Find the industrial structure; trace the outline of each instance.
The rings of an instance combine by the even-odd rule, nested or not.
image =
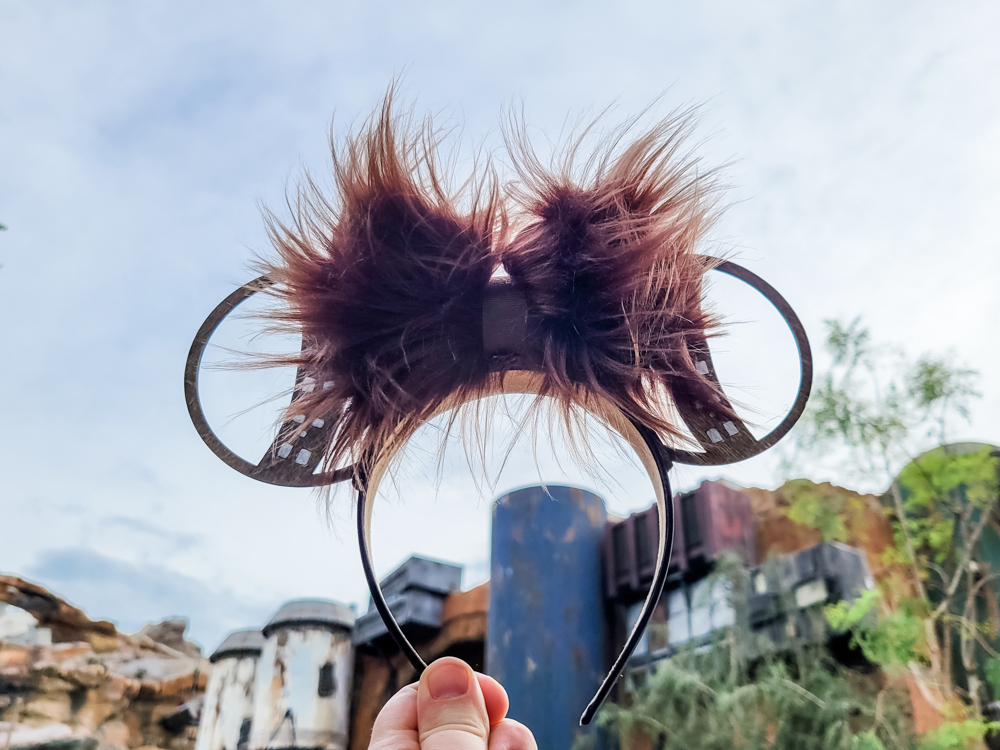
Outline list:
[[[276,748],[324,748],[343,750],[347,747],[350,716],[350,696],[353,683],[353,651],[351,636],[355,620],[353,608],[325,600],[301,600],[286,603],[262,630],[264,641],[254,682],[253,714],[250,729],[249,747],[262,750]]]
[[[509,690],[510,716],[532,728],[540,747],[570,747],[582,732],[600,731],[578,726],[579,715],[635,621],[652,576],[658,524],[655,507],[622,519],[609,517],[600,496],[575,487],[537,486],[511,491],[494,503],[490,583],[462,592],[460,566],[413,556],[381,582],[388,604],[404,631],[427,661],[451,654],[496,677]],[[197,750],[366,749],[375,717],[388,698],[415,677],[411,664],[399,653],[374,607],[355,619],[354,609],[330,601],[308,600],[286,603],[260,631],[241,631],[230,636],[212,656],[213,670],[200,722]],[[738,609],[764,649],[781,649],[797,639],[814,642],[830,637],[819,610],[825,603],[857,597],[874,584],[864,551],[834,543],[813,544],[796,552],[758,561],[754,509],[746,492],[726,482],[704,482],[696,490],[673,497],[676,519],[673,564],[656,613],[619,686],[619,695],[644,681],[659,662],[686,648],[696,648],[736,622]],[[724,555],[740,562],[748,583],[735,593],[715,571]]]
[[[244,630],[231,633],[211,656],[212,670],[206,689],[195,750],[224,750],[236,748],[242,750],[248,747],[254,700],[254,686],[259,658],[264,644],[264,638],[259,630]]]

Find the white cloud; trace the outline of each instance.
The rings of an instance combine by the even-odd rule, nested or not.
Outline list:
[[[155,565],[134,565],[84,549],[41,550],[37,563],[28,568],[25,574],[44,583],[82,608],[94,619],[111,618],[120,630],[127,633],[137,632],[143,625],[181,615],[189,620],[188,636],[210,653],[231,630],[249,627],[263,627],[281,602],[250,601],[223,588],[208,585],[203,581],[178,574]]]

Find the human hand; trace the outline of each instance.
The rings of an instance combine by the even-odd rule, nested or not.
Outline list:
[[[427,667],[418,683],[404,687],[385,704],[375,721],[369,750],[538,750],[531,732],[524,725],[505,717],[509,704],[505,689],[491,677],[476,673],[465,663],[455,657],[443,657]]]

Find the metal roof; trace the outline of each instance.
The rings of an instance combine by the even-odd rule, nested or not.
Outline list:
[[[381,585],[385,597],[395,596],[411,589],[419,589],[444,596],[460,588],[463,570],[462,566],[413,555],[383,579]],[[371,604],[368,611],[373,611]]]
[[[402,593],[387,597],[387,603],[395,619],[408,637],[424,638],[440,630],[444,597],[418,588],[411,588]],[[378,611],[373,608],[358,618],[352,637],[354,645],[370,645],[379,639],[387,637],[389,633]]]
[[[260,630],[243,630],[230,633],[211,656],[210,661],[214,663],[222,659],[237,656],[260,654],[264,643],[264,637]]]
[[[266,639],[274,630],[286,627],[303,626],[312,626],[330,629],[352,629],[355,621],[355,613],[353,608],[333,601],[325,600],[293,600],[284,604],[263,629],[263,634]]]

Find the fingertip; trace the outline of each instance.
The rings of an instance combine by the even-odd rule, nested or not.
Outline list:
[[[496,725],[504,719],[509,709],[509,701],[506,691],[498,681],[488,675],[476,673],[487,709],[491,727]]]
[[[488,750],[537,750],[537,744],[530,730],[524,725],[512,719],[505,719],[491,729]]]
[[[421,676],[417,699],[417,723],[419,730],[419,746],[425,750],[449,750],[460,747],[486,747],[490,731],[490,722],[480,682],[471,668],[464,662],[454,657],[443,657],[430,664]]]
[[[409,740],[416,741],[417,733],[417,683],[402,688],[386,702],[376,718],[372,731],[370,749],[399,747],[401,743]]]

